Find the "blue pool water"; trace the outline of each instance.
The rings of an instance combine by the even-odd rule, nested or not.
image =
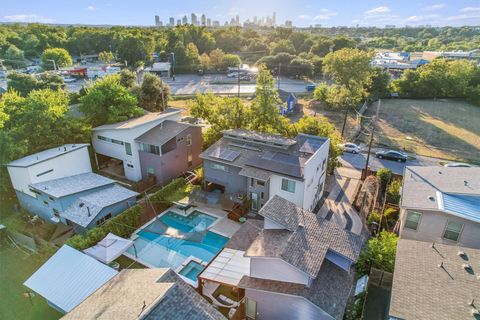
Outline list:
[[[167,212],[158,219],[141,230],[137,233],[138,237],[134,242],[136,247],[130,247],[127,252],[135,257],[135,248],[139,261],[155,267],[168,267],[175,269],[183,263],[188,257],[193,256],[203,261],[208,262],[221,250],[229,239],[210,231],[205,231],[209,226],[215,222],[216,218],[194,210],[189,216],[185,217],[171,212]],[[194,276],[195,280],[201,270]],[[194,277],[191,272],[188,277]]]
[[[195,261],[190,261],[185,267],[181,269],[179,273],[184,276],[194,281],[196,281],[198,277],[198,275],[202,272],[204,268],[202,265]]]

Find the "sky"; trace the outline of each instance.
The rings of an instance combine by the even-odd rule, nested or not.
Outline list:
[[[398,26],[411,25],[453,26],[472,25],[480,25],[480,0],[419,1],[409,0],[398,1],[376,0],[325,1],[305,0],[187,0],[168,1],[164,0],[69,0],[0,0],[0,22],[36,22],[66,24],[125,25],[154,25],[154,16],[158,14],[164,23],[171,17],[178,19],[186,15],[190,18],[191,11],[199,15],[203,13],[213,20],[218,20],[222,23],[239,14],[241,22],[254,17],[269,16],[276,12],[277,24],[282,24],[287,20],[291,20],[295,26],[309,26],[315,24],[326,26],[377,26],[394,25]]]

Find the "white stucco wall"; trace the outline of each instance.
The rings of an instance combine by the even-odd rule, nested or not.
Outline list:
[[[29,190],[28,186],[31,184],[83,173],[91,172],[92,170],[87,146],[79,149],[67,152],[58,156],[30,166],[28,167],[8,167],[8,170],[14,189],[35,197],[36,195]],[[44,172],[53,169],[51,172],[38,176],[37,175]]]
[[[281,281],[297,283],[302,284],[309,286],[312,280],[309,275],[282,260],[277,258],[263,257],[251,257],[250,264],[250,275],[251,277]]]
[[[313,210],[323,193],[325,179],[328,161],[328,154],[329,150],[330,140],[329,140],[321,146],[308,160],[305,164],[304,169],[304,186],[305,188],[303,194],[303,204],[302,206],[304,209]],[[322,165],[325,160],[325,163],[322,169]]]
[[[299,207],[303,207],[304,189],[305,189],[303,181],[294,179],[295,178],[289,178],[278,175],[273,175],[270,177],[269,190],[269,200],[275,195],[282,197],[287,200],[294,203]],[[283,178],[294,181],[296,182],[295,193],[288,192],[281,189],[282,183]]]

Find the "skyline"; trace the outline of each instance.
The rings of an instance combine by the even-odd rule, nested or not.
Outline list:
[[[280,4],[270,1],[261,2],[250,0],[224,2],[216,0],[204,0],[201,5],[195,1],[183,1],[179,3],[159,3],[153,0],[139,0],[133,3],[124,1],[114,2],[110,0],[82,1],[75,3],[69,3],[68,7],[60,0],[46,0],[40,1],[27,0],[16,2],[3,3],[0,18],[0,22],[34,22],[58,24],[128,25],[155,26],[154,16],[158,15],[163,22],[168,21],[171,16],[176,20],[194,13],[198,16],[205,14],[213,20],[219,20],[221,25],[238,15],[242,23],[248,19],[252,20],[254,16],[260,17],[270,15],[275,11],[277,15],[277,25],[283,25],[286,20],[291,20],[294,26],[301,27],[306,27],[317,24],[327,27],[334,26],[377,26],[394,25],[398,27],[407,25],[412,26],[422,25],[445,26],[480,25],[480,4],[476,1],[467,0],[451,1],[406,1],[402,2],[382,1],[377,0],[366,3],[350,3],[346,1],[338,1],[334,3],[318,2],[310,0],[284,1]]]

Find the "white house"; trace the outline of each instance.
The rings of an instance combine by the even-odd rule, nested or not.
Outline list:
[[[135,139],[157,126],[166,120],[179,121],[181,117],[181,110],[172,108],[168,108],[165,112],[148,113],[140,117],[117,123],[103,125],[93,129],[92,143],[94,148],[97,165],[101,167],[105,165],[110,167],[112,172],[116,172],[117,175],[124,176],[129,180],[136,182],[142,180],[142,174],[139,153],[141,145],[135,142]],[[108,160],[113,158],[121,162],[121,164]]]

